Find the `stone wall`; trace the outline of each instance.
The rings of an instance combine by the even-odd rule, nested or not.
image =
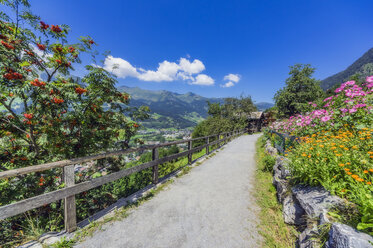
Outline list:
[[[327,214],[331,208],[344,209],[349,203],[345,200],[331,194],[322,187],[313,187],[300,185],[290,186],[289,182],[290,172],[288,169],[289,160],[283,156],[279,156],[277,150],[272,146],[270,141],[268,140],[265,146],[265,151],[276,158],[276,162],[273,168],[273,183],[277,190],[277,196],[278,200],[283,206],[283,214],[284,222],[291,225],[296,225],[300,233],[298,240],[298,248],[309,248],[320,247],[319,239],[315,238],[321,236],[325,226],[330,226],[330,228],[325,246],[329,248],[373,248],[373,237],[367,234],[361,232],[347,225],[330,221]]]

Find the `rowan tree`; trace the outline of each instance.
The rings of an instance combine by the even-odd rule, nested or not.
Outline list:
[[[101,66],[91,65],[85,66],[86,74],[81,78],[71,75],[75,65],[82,62],[80,58],[83,53],[96,54],[94,50],[96,43],[90,36],[81,37],[77,43],[70,43],[68,36],[70,29],[67,25],[53,24],[31,13],[29,4],[27,0],[0,0],[0,4],[7,13],[0,11],[0,171],[18,168],[42,163],[88,155],[114,148],[120,132],[125,137],[124,146],[128,148],[130,139],[141,126],[135,121],[147,118],[148,107],[133,108],[129,107],[130,97],[127,93],[119,92],[115,86],[116,82],[115,77]],[[0,180],[0,205],[8,204],[16,199],[26,198],[57,188],[61,183],[56,183],[56,177],[60,176],[56,170],[42,172],[20,177],[21,180]]]

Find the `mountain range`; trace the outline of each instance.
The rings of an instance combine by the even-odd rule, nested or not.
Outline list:
[[[184,94],[180,94],[164,90],[157,91],[147,90],[136,87],[130,87],[122,86],[118,88],[120,91],[129,93],[131,97],[130,106],[134,106],[137,107],[143,105],[149,106],[152,115],[150,119],[141,123],[147,128],[173,128],[180,129],[191,128],[208,116],[207,112],[208,108],[207,102],[216,103],[224,103],[224,98],[208,98],[189,92]],[[273,106],[272,103],[261,102],[256,104],[257,108],[260,110],[264,110]]]
[[[367,76],[373,75],[373,48],[372,48],[365,53],[352,64],[344,70],[329,77],[321,81],[321,87],[325,90],[332,88],[336,85],[338,85],[344,82],[349,80],[350,77],[356,74],[361,78],[365,78]]]

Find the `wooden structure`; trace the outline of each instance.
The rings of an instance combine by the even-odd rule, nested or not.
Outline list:
[[[260,132],[263,125],[264,117],[264,116],[263,112],[251,112],[248,118],[248,130],[253,133],[256,132]]]
[[[152,184],[158,184],[158,165],[184,156],[188,156],[188,163],[192,164],[192,154],[206,148],[206,154],[210,153],[210,147],[215,146],[219,147],[228,141],[244,133],[247,130],[243,130],[228,132],[209,136],[192,139],[176,141],[167,143],[159,144],[108,152],[90,156],[37,165],[0,172],[0,179],[5,179],[10,177],[14,177],[35,172],[39,172],[55,168],[63,168],[63,177],[65,184],[65,188],[57,190],[33,197],[0,207],[0,220],[8,218],[59,200],[64,199],[65,213],[64,211],[65,227],[67,232],[72,232],[77,228],[75,195],[94,188],[114,181],[128,176],[146,169],[152,167],[153,171]],[[152,161],[145,163],[100,177],[95,178],[75,185],[75,180],[74,165],[110,157],[122,155],[134,152],[141,152],[146,150],[152,150]],[[188,142],[188,150],[165,157],[159,158],[158,148],[179,144]],[[206,140],[203,145],[193,148],[191,143],[198,140]]]

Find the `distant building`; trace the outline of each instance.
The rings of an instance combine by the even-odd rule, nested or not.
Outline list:
[[[257,132],[261,131],[265,117],[263,113],[264,112],[251,112],[248,118],[248,126],[249,132]]]

